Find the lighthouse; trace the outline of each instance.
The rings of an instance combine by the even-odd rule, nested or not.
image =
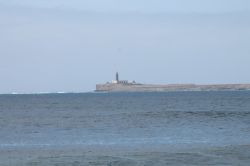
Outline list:
[[[116,80],[118,84],[119,82],[119,75],[117,71],[116,73]]]
[[[119,74],[117,71],[115,75],[115,80],[112,80],[111,83],[114,84],[129,84],[128,80],[119,80]]]

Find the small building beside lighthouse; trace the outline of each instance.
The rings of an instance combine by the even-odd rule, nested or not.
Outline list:
[[[117,72],[116,71],[115,80],[112,80],[111,83],[114,84],[129,84],[129,81],[127,80],[119,80],[119,73]]]

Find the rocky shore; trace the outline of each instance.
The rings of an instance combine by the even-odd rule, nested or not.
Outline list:
[[[96,87],[96,91],[99,92],[156,92],[175,91],[211,91],[232,90],[250,90],[250,84],[216,84],[206,85],[186,84],[167,84],[163,85],[151,84],[132,84],[112,83],[107,83],[105,84],[97,84]]]

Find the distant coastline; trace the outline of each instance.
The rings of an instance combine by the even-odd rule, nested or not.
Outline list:
[[[232,91],[237,90],[250,90],[250,84],[216,84],[206,85],[186,84],[166,84],[162,85],[152,84],[121,84],[107,83],[105,84],[97,84],[96,87],[96,92],[158,92],[177,91],[224,91],[228,90]]]
[[[130,82],[126,80],[119,80],[119,75],[117,71],[115,78],[115,80],[113,80],[104,84],[98,84],[97,83],[95,92],[157,92],[178,91],[223,91],[230,90],[228,91],[250,90],[250,84],[209,84],[205,85],[189,84],[161,84],[163,85],[157,84],[144,84],[138,83],[134,81]]]

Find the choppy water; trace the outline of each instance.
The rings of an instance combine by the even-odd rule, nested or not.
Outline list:
[[[226,91],[224,92],[179,92],[157,93],[93,93],[71,94],[54,94],[32,95],[0,95],[0,147],[19,147],[77,145],[144,145],[169,144],[173,145],[186,144],[227,145],[237,145],[250,144],[250,91],[236,91],[232,92]]]

